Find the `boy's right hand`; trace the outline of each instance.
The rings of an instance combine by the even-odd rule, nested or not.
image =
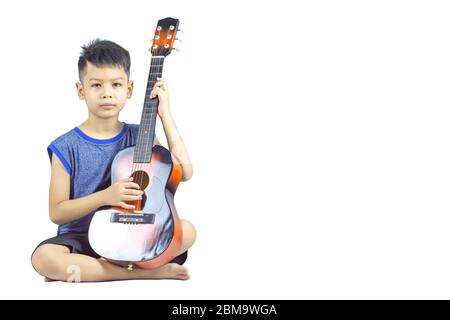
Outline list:
[[[111,185],[111,186],[104,190],[104,200],[106,205],[117,206],[127,209],[134,209],[135,207],[124,202],[126,201],[134,201],[142,199],[142,195],[144,192],[140,190],[140,186],[132,181],[133,177],[123,179]]]

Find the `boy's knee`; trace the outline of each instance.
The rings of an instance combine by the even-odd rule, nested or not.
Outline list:
[[[181,218],[181,222],[183,230],[183,240],[185,243],[185,247],[189,248],[195,243],[197,234],[196,230],[194,226],[190,221]]]
[[[53,279],[59,279],[64,272],[65,272],[61,257],[61,256],[65,251],[57,249],[53,245],[49,245],[45,244],[36,249],[32,256],[32,264],[35,269],[40,275]]]

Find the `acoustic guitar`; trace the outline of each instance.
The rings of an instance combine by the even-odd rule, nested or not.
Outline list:
[[[166,57],[171,53],[180,21],[172,18],[159,19],[154,35],[153,44],[149,49],[152,55],[144,103],[136,145],[121,150],[113,160],[111,170],[111,183],[130,177],[134,177],[133,182],[137,183],[144,192],[141,200],[125,202],[135,206],[134,210],[112,206],[96,211],[91,221],[88,234],[90,243],[95,252],[114,264],[125,266],[131,271],[135,265],[141,268],[155,268],[167,263],[176,257],[181,247],[182,231],[180,221],[174,203],[174,195],[181,179],[181,166],[171,155],[170,151],[159,145],[154,145],[155,132],[158,103],[157,97],[150,99],[150,93],[158,77],[162,77],[163,64]]]

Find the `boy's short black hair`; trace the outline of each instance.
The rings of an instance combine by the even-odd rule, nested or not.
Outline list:
[[[122,67],[125,71],[129,79],[130,73],[130,66],[131,64],[129,52],[125,49],[119,45],[111,41],[107,40],[102,40],[98,38],[81,47],[82,51],[78,61],[78,69],[80,81],[82,77],[83,72],[87,66],[88,61],[93,64],[97,67],[104,65],[112,65],[118,67]]]

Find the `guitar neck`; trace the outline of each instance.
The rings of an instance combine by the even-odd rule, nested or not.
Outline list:
[[[150,99],[150,94],[158,78],[162,78],[162,73],[165,56],[152,56],[151,60],[149,73],[145,95],[144,104],[142,112],[140,126],[136,145],[133,158],[133,163],[150,163],[152,152],[152,147],[154,142],[158,105],[158,101],[157,97]]]

